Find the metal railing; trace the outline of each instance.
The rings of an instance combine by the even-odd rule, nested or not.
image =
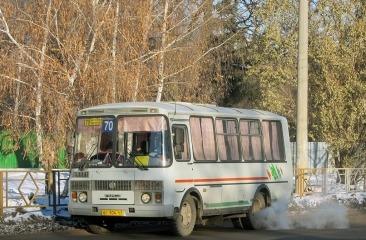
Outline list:
[[[58,206],[66,206],[67,204],[61,202],[62,197],[67,197],[67,194],[62,195],[62,186],[68,183],[68,177],[69,169],[54,169],[50,171],[46,171],[42,169],[0,169],[0,216],[2,216],[5,208],[16,208],[53,207],[53,214],[56,215]]]
[[[325,194],[338,193],[362,192],[366,192],[366,168],[300,168],[296,170],[296,192],[299,196],[303,196],[307,194],[316,193],[321,193]]]

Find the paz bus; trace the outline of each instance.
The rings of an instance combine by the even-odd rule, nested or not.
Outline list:
[[[213,217],[231,219],[234,227],[242,229],[255,229],[260,227],[254,214],[280,198],[290,197],[292,193],[292,168],[287,120],[283,117],[267,111],[220,107],[214,105],[177,102],[131,102],[100,105],[80,110],[77,115],[74,150],[69,183],[70,197],[68,209],[73,218],[86,222],[92,231],[97,232],[101,229],[111,229],[116,223],[139,220],[155,220],[168,221],[179,236],[186,236],[191,234],[196,224],[203,224]]]

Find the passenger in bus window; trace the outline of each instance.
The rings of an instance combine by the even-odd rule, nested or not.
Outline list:
[[[78,164],[79,163],[86,159],[86,157],[84,153],[83,152],[79,152],[75,154],[74,157],[74,163]]]
[[[138,155],[147,155],[147,141],[144,140],[140,142],[141,143],[137,145],[135,150],[135,154]]]

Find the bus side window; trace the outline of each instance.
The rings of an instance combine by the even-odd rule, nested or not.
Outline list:
[[[173,125],[172,129],[173,147],[175,159],[181,161],[189,161],[189,143],[187,127],[184,125]]]
[[[282,126],[280,121],[273,121],[263,120],[262,123],[264,146],[264,147],[266,159],[272,161],[276,161],[285,160],[284,145],[282,129]]]

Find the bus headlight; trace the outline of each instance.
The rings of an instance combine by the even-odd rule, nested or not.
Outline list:
[[[145,204],[149,203],[151,201],[151,197],[150,193],[142,193],[141,197],[141,201]]]
[[[83,203],[87,202],[87,193],[85,192],[80,192],[78,197],[79,201]]]

